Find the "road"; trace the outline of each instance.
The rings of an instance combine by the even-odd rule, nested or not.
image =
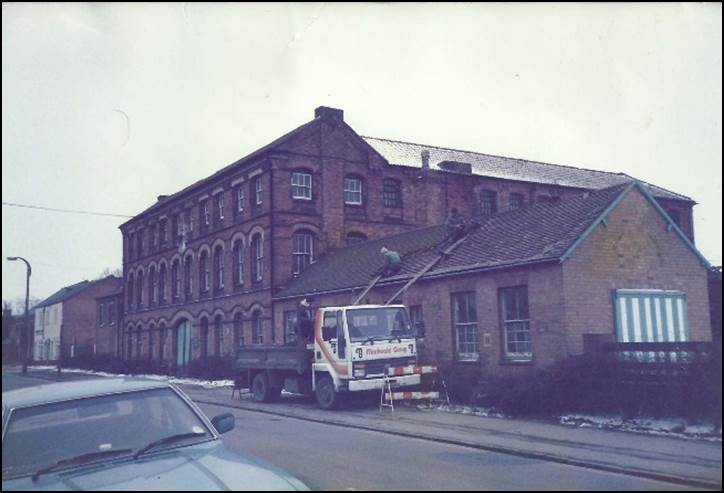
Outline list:
[[[533,459],[369,431],[343,428],[215,405],[201,404],[201,409],[209,416],[230,412],[236,417],[237,428],[224,436],[224,442],[232,449],[249,452],[291,473],[316,490],[603,490],[659,490],[690,489],[667,483]],[[3,373],[3,391],[49,382],[35,378]],[[66,378],[87,378],[77,375]]]

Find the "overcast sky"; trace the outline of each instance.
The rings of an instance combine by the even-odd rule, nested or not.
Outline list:
[[[312,118],[316,105],[344,108],[346,121],[360,134],[625,173],[694,198],[696,245],[713,264],[721,265],[722,63],[721,4],[512,5],[394,4],[2,4],[2,202],[133,215],[151,205],[159,194],[170,194],[213,172]],[[121,218],[60,213],[2,206],[2,298],[24,297],[25,270],[21,264],[4,260],[6,256],[22,255],[34,265],[30,295],[43,298],[62,287],[121,266]]]

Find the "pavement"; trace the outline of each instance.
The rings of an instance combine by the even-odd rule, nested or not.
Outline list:
[[[363,404],[356,405],[337,411],[324,411],[301,397],[283,396],[281,403],[265,404],[253,402],[248,396],[231,398],[231,388],[212,389],[195,386],[182,386],[184,391],[196,402],[219,405],[326,424],[397,435],[538,459],[680,484],[722,490],[722,443],[717,443],[603,430],[574,428],[538,421],[481,417],[412,407],[396,407],[394,412]]]
[[[263,404],[254,402],[248,396],[232,398],[230,387],[205,388],[197,385],[179,385],[196,403],[236,409],[351,429],[361,430],[512,455],[666,482],[709,489],[722,490],[722,443],[585,428],[574,428],[548,422],[467,415],[431,409],[427,410],[414,407],[396,406],[394,412],[386,409],[382,413],[373,402],[356,402],[336,411],[322,411],[312,401],[298,396],[283,395],[280,403]],[[24,377],[31,385],[33,379],[48,380],[87,378],[92,377],[69,373],[59,376],[53,372],[32,371]],[[3,373],[15,371],[3,367]],[[4,378],[3,390],[9,390]]]

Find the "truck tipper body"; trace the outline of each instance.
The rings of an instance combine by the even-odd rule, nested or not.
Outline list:
[[[276,401],[283,389],[293,393],[314,395],[321,408],[331,409],[337,406],[341,394],[356,392],[414,387],[420,384],[422,370],[418,365],[416,335],[404,305],[353,305],[317,308],[313,321],[313,340],[299,342],[293,346],[272,345],[243,347],[236,351],[235,366],[236,378],[247,383],[255,400],[265,402]]]

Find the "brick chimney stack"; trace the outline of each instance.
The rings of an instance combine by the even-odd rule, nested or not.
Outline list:
[[[343,110],[324,106],[320,106],[315,109],[315,118],[327,119],[340,122],[344,122]]]
[[[429,167],[430,154],[428,150],[423,150],[422,152],[421,150],[422,169],[426,170],[430,168]]]

